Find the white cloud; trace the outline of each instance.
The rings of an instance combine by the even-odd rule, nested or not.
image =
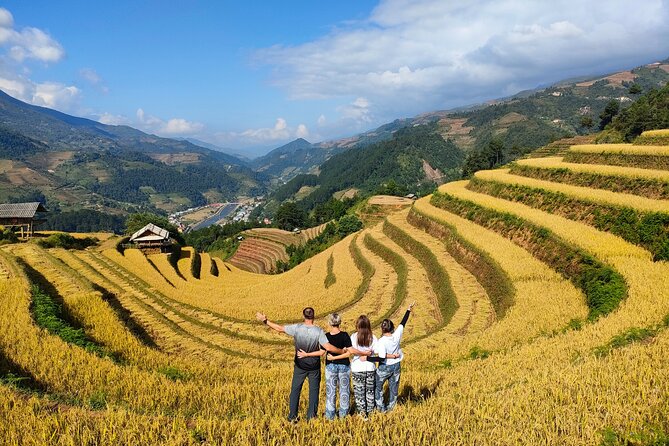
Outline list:
[[[262,143],[288,139],[291,135],[291,133],[287,126],[286,120],[282,118],[277,118],[274,127],[266,128],[248,129],[237,135],[241,140],[246,140],[251,142]]]
[[[32,27],[28,27],[18,30],[14,28],[14,23],[12,14],[6,8],[0,8],[0,45],[7,47],[9,56],[18,62],[22,62],[26,59],[32,59],[44,62],[57,62],[62,59],[65,53],[63,47],[47,33],[37,28]]]
[[[32,80],[26,76],[30,71],[24,64],[29,60],[34,60],[46,63],[60,61],[64,55],[63,47],[47,33],[37,28],[27,27],[20,29],[15,29],[12,13],[4,8],[0,8],[0,88],[8,94],[18,99],[32,104],[56,109],[68,112],[72,112],[78,109],[82,91],[78,87],[57,82],[46,81],[40,82]]]
[[[309,131],[306,125],[304,124],[299,124],[295,133],[296,138],[305,138],[305,139],[309,137]]]
[[[110,125],[131,125],[132,121],[125,116],[121,115],[117,115],[105,112],[98,116],[97,119],[100,123]]]
[[[186,120],[182,118],[172,118],[167,120],[145,113],[143,109],[139,108],[136,113],[137,123],[138,127],[142,130],[164,136],[185,136],[194,135],[202,131],[205,127],[202,123]]]
[[[62,84],[54,82],[45,82],[43,83],[35,84],[35,89],[33,95],[32,102],[33,104],[53,108],[70,109],[78,99],[80,95],[80,90],[74,86],[66,86]]]
[[[222,145],[234,145],[240,147],[252,147],[267,146],[288,141],[292,139],[301,138],[307,138],[311,135],[308,127],[304,124],[300,124],[295,127],[291,127],[284,118],[278,117],[273,127],[268,127],[249,129],[239,132],[219,132],[214,135],[217,144]]]
[[[255,58],[272,66],[272,82],[297,99],[366,97],[370,104],[350,104],[341,106],[339,110],[343,117],[366,119],[393,116],[455,106],[496,97],[512,89],[528,88],[574,75],[605,72],[612,69],[639,64],[669,55],[669,3],[665,0],[649,0],[631,5],[627,0],[611,0],[603,7],[600,3],[575,0],[555,0],[551,2],[529,2],[522,0],[475,0],[464,2],[437,0],[382,0],[366,20],[343,25],[324,37],[296,46],[276,46],[258,51]]]
[[[67,112],[77,110],[81,97],[81,90],[75,86],[63,84],[58,82],[35,82],[21,75],[16,75],[4,67],[0,66],[0,88],[9,95],[25,102],[35,105],[47,107]]]
[[[98,85],[103,82],[101,77],[94,69],[90,68],[83,68],[79,70],[79,76],[92,85]]]
[[[356,123],[369,123],[373,120],[370,108],[371,104],[369,100],[363,97],[359,97],[349,104],[338,107],[337,111],[341,114],[342,119],[354,121]]]
[[[318,119],[317,122],[318,126],[321,127],[325,125],[327,121],[325,115],[321,114]]]
[[[177,135],[184,134],[182,135],[192,134],[196,133],[200,131],[204,128],[203,124],[197,122],[193,122],[180,118],[173,118],[168,120],[163,129],[162,133],[173,135]]]

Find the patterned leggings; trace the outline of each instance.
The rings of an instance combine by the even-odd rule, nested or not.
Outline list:
[[[352,373],[353,387],[356,406],[358,414],[368,415],[372,413],[375,407],[375,389],[376,373],[374,370],[369,372],[356,372]]]

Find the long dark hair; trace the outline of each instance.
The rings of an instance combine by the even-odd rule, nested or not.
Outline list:
[[[360,315],[356,322],[357,340],[358,346],[367,347],[371,346],[373,338],[370,320],[366,315]]]

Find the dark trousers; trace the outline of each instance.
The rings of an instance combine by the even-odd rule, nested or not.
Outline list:
[[[318,410],[319,391],[321,376],[320,368],[315,370],[307,371],[295,365],[290,395],[289,404],[290,408],[289,419],[292,420],[297,419],[300,394],[305,379],[309,378],[309,400],[307,414],[307,420],[317,416]]]

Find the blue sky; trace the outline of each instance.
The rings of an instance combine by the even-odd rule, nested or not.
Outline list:
[[[0,10],[0,88],[19,99],[112,124],[126,124],[164,136],[190,136],[248,153],[276,147],[299,136],[315,142],[355,134],[396,118],[483,101],[575,75],[595,74],[634,66],[669,56],[669,4],[668,0],[589,2],[566,0],[528,2],[512,0],[454,2],[445,0],[362,0],[269,2],[191,1],[110,1],[5,1]]]

